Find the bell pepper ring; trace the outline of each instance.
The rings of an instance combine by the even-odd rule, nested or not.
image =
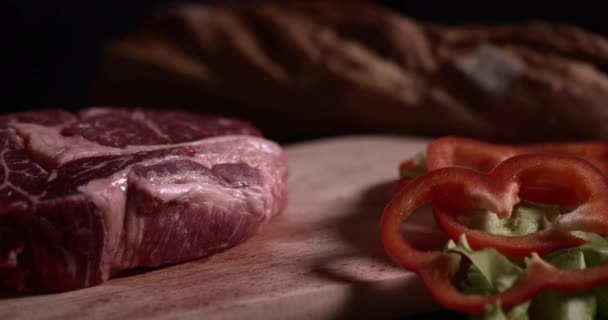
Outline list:
[[[470,168],[479,171],[488,172],[502,161],[515,155],[530,153],[545,153],[571,155],[585,160],[593,164],[604,174],[608,176],[608,143],[596,142],[534,144],[515,146],[494,144],[462,137],[445,137],[434,140],[427,146],[426,155],[426,161],[427,171],[454,166]],[[520,192],[532,201],[547,203],[567,205],[573,205],[575,201],[574,196],[566,189],[553,189],[549,190],[540,188],[524,187]],[[398,185],[402,186],[412,181],[402,179]],[[414,161],[413,160],[406,160],[400,165],[403,166]]]
[[[444,137],[432,141],[427,147],[427,170],[429,171],[444,167],[455,166],[468,167],[479,171],[488,172],[502,161],[514,155],[528,153],[548,153],[569,155],[581,158],[591,163],[604,173],[608,173],[608,143],[587,141],[583,142],[538,144],[518,145],[519,146],[494,144],[472,139],[460,137]]]
[[[461,312],[474,313],[483,312],[486,305],[500,301],[503,308],[508,309],[526,301],[545,290],[581,290],[600,285],[608,284],[608,265],[597,266],[582,270],[561,270],[550,265],[539,258],[537,252],[546,248],[576,246],[580,241],[570,236],[570,231],[577,230],[608,235],[608,181],[594,166],[583,160],[569,156],[538,154],[525,154],[512,157],[500,162],[489,174],[465,168],[453,167],[440,168],[426,173],[403,187],[384,209],[381,222],[381,239],[385,251],[398,265],[419,275],[431,296],[444,307]],[[459,268],[460,255],[438,251],[421,251],[411,246],[402,235],[402,224],[417,208],[430,203],[452,217],[469,214],[473,208],[483,208],[494,212],[501,218],[509,217],[513,207],[520,201],[519,192],[524,185],[538,185],[569,188],[576,197],[578,205],[574,210],[562,215],[545,231],[519,237],[515,236],[508,239],[513,243],[518,243],[518,255],[528,255],[526,271],[515,285],[503,292],[491,295],[464,294],[451,284],[451,279]],[[487,234],[485,240],[505,239],[501,236]],[[501,252],[506,255],[510,252]]]
[[[456,166],[470,168],[479,171],[488,172],[501,162],[515,155],[525,153],[526,151],[513,146],[493,144],[481,141],[466,138],[456,137],[444,137],[432,141],[426,148],[427,170],[431,171],[439,168]]]

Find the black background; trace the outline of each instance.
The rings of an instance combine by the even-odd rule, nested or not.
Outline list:
[[[6,47],[3,51],[8,54],[8,58],[3,58],[1,67],[4,80],[3,111],[51,107],[74,109],[84,106],[86,99],[87,89],[94,74],[105,42],[131,30],[159,6],[179,1],[155,0],[141,1],[91,0],[73,1],[23,0],[9,0],[0,6],[3,17],[4,30],[8,33],[4,38]],[[541,19],[571,23],[602,34],[608,34],[608,20],[592,12],[604,12],[598,8],[551,3],[550,5],[536,2],[520,3],[487,1],[479,3],[456,1],[411,1],[385,0],[380,2],[412,17],[444,23],[490,23],[534,19]]]

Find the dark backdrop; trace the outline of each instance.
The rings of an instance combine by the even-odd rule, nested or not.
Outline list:
[[[56,107],[72,109],[83,106],[89,84],[95,71],[96,64],[100,57],[103,45],[106,41],[129,31],[160,5],[175,2],[166,0],[131,1],[103,0],[61,1],[37,0],[5,0],[0,7],[6,34],[4,44],[8,57],[0,60],[0,67],[5,80],[3,98],[4,111],[33,108]],[[531,19],[542,19],[572,23],[599,33],[608,34],[608,19],[592,14],[598,8],[568,6],[555,4],[548,5],[529,1],[518,5],[511,2],[489,2],[464,4],[460,1],[413,1],[385,0],[380,2],[413,17],[445,23],[487,23]]]

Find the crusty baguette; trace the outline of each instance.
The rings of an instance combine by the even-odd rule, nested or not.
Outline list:
[[[608,139],[608,76],[608,42],[602,37],[569,25],[532,22],[490,26],[444,26],[411,20],[378,5],[360,1],[329,1],[317,0],[215,5],[183,5],[164,8],[137,31],[108,45],[93,92],[92,103],[185,107],[249,118],[267,134],[281,141],[350,132],[385,132],[434,136],[452,134],[471,136],[495,141],[522,142],[557,140]]]

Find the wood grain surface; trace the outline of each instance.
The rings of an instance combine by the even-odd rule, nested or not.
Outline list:
[[[422,150],[426,141],[407,137],[369,136],[347,136],[287,146],[290,169],[289,185],[290,201],[287,210],[264,228],[257,236],[238,246],[209,258],[162,268],[133,271],[99,286],[66,293],[18,297],[5,296],[0,299],[0,319],[262,319],[391,319],[436,309],[416,275],[394,267],[386,258],[379,241],[378,226],[382,210],[392,195],[399,161]],[[421,241],[434,238],[434,231],[429,216],[422,215],[411,224],[410,236]]]

